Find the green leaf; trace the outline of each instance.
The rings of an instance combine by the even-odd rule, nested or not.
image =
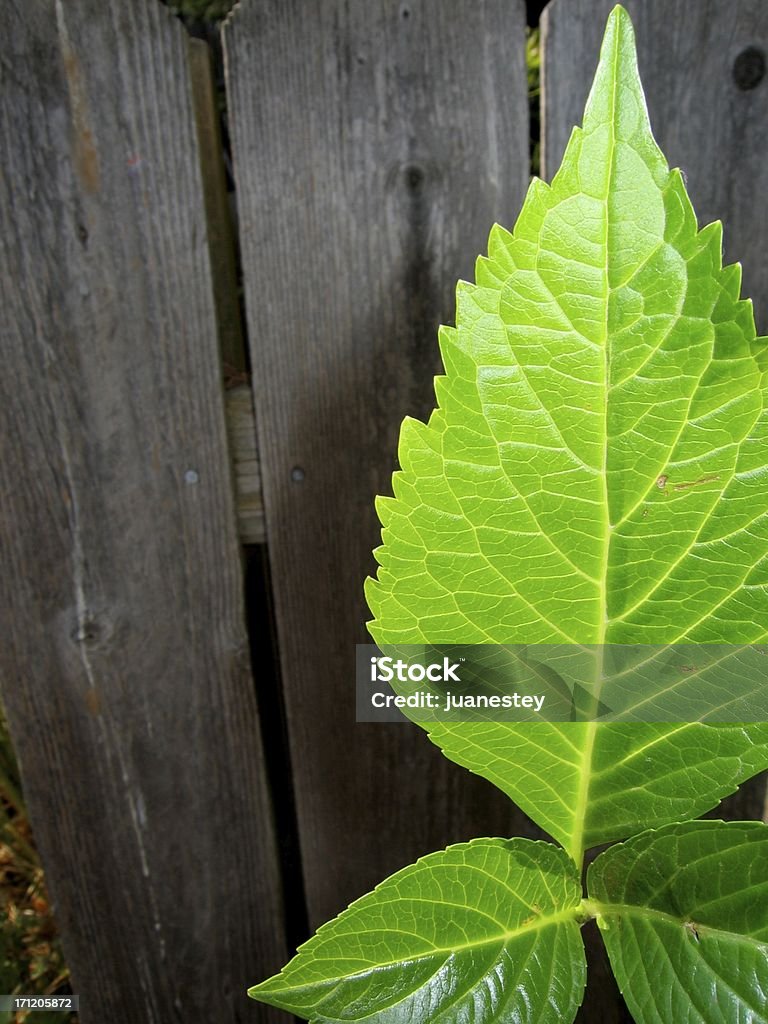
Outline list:
[[[366,582],[371,634],[378,644],[434,643],[585,644],[753,643],[768,634],[768,414],[764,406],[765,339],[756,339],[751,303],[739,299],[740,267],[721,268],[721,225],[699,229],[679,171],[670,171],[650,132],[628,14],[617,7],[610,17],[582,128],[575,129],[552,187],[534,179],[513,235],[494,226],[487,256],[477,263],[476,284],[458,284],[456,326],[439,333],[445,374],[436,380],[437,407],[426,425],[408,418],[402,427],[393,497],[377,500],[383,528],[377,579]],[[580,860],[585,847],[705,811],[768,763],[768,725],[472,723],[430,723],[430,735],[448,757],[493,781]]]
[[[768,827],[759,822],[733,823],[703,821],[669,826],[613,847],[596,859],[588,873],[591,909],[597,916],[617,980],[637,1024],[762,1024],[768,1017]]]
[[[504,1021],[568,1024],[573,1019],[583,996],[586,968],[579,926],[581,913],[580,886],[575,866],[556,846],[527,840],[479,839],[429,855],[394,875],[318,930],[280,974],[249,990],[251,996],[314,1021],[366,1021],[384,1024],[419,1021],[445,1022],[470,1019],[476,1024]]]

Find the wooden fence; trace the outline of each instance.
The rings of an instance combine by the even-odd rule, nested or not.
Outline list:
[[[363,584],[379,534],[372,496],[388,491],[400,419],[430,410],[438,323],[452,320],[454,281],[469,274],[494,220],[513,225],[530,175],[523,0],[242,0],[222,32],[238,230],[226,184],[208,53],[157,0],[6,0],[0,70],[0,294],[3,310],[0,398],[1,688],[84,1024],[215,1024],[288,1019],[247,1001],[245,987],[278,968],[305,933],[392,871],[433,848],[481,834],[539,834],[491,785],[454,767],[412,726],[355,725],[351,690],[354,643],[366,641]],[[656,135],[671,161],[683,167],[700,219],[724,219],[727,259],[740,259],[762,330],[768,326],[768,81],[768,8],[759,0],[629,0]],[[553,0],[543,17],[543,160],[551,175],[583,106],[610,0]],[[582,1019],[610,1023],[629,1019],[608,979],[591,994]],[[761,814],[763,786],[753,782],[717,812],[737,817]],[[235,239],[241,256],[245,324],[241,323]]]

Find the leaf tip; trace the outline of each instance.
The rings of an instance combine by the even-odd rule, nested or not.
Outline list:
[[[631,20],[627,10],[621,3],[616,3],[609,14],[608,24],[610,24],[621,21],[623,18],[631,27]]]
[[[617,5],[612,10],[606,23],[596,75],[585,108],[583,127],[587,131],[600,125],[620,123],[625,120],[620,111],[629,104],[641,115],[641,120],[647,121],[647,108],[638,68],[634,29],[630,16],[624,7]],[[631,122],[637,120],[633,115]]]
[[[612,54],[618,50],[624,48],[628,43],[634,52],[634,30],[631,18],[625,7],[620,4],[616,4],[611,11],[607,20],[603,44],[603,48],[608,54]]]
[[[275,981],[279,979],[279,974],[268,978],[261,982],[251,986],[247,990],[247,995],[252,999],[263,1002],[269,1002],[272,988]]]

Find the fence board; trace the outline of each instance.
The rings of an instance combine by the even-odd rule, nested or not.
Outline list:
[[[448,12],[439,0],[301,3],[296,0],[244,0],[225,30],[227,73],[245,284],[267,523],[310,921],[317,924],[394,869],[436,847],[480,834],[534,833],[490,785],[447,763],[416,726],[355,725],[353,706],[353,645],[367,639],[362,581],[375,568],[370,552],[380,538],[372,498],[389,491],[399,424],[404,414],[425,416],[432,406],[432,375],[439,370],[435,328],[453,317],[455,279],[469,276],[494,219],[513,222],[529,176],[523,4],[506,0],[456,1]]]
[[[760,78],[760,53],[768,53],[768,9],[762,0],[733,0],[726,4],[713,0],[623,0],[634,22],[640,66],[654,132],[670,163],[684,170],[689,191],[701,224],[723,219],[726,262],[743,262],[744,294],[753,297],[758,328],[768,332],[768,252],[761,230],[768,221],[768,81]],[[559,166],[572,126],[580,121],[597,60],[605,20],[615,0],[551,0],[542,20],[542,158],[544,175],[550,179]],[[585,929],[590,959],[591,982],[580,1020],[620,1024],[632,1021],[619,999],[596,928]],[[765,814],[765,776],[747,783],[712,814],[733,819],[758,818]]]
[[[254,1017],[243,988],[281,963],[284,953],[278,875],[242,606],[241,573],[227,455],[202,193],[183,29],[156,0],[11,0],[4,11],[5,33],[0,68],[0,136],[4,139],[0,185],[0,299],[3,309],[0,421],[1,608],[5,632],[0,658],[2,690],[30,807],[85,1024],[202,1021],[226,1024]]]

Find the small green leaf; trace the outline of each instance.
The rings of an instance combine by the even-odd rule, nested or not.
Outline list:
[[[760,822],[734,823],[703,821],[672,825],[655,832],[649,832],[608,850],[595,860],[588,873],[591,909],[597,914],[616,978],[637,1024],[764,1024],[768,1019],[768,827]]]
[[[520,1024],[569,1024],[582,1000],[586,968],[580,933],[581,893],[575,865],[556,846],[527,840],[479,839],[429,855],[394,875],[318,931],[278,975],[249,990],[250,996],[314,1021],[368,1021],[377,1024],[405,1024],[412,1021],[451,1022],[466,1019],[481,1024],[504,1021]]]
[[[768,405],[765,401],[765,339],[756,339],[751,303],[740,299],[740,267],[722,267],[720,224],[699,230],[680,172],[670,171],[652,136],[637,68],[632,27],[626,11],[617,7],[610,17],[582,128],[575,129],[552,186],[534,179],[513,235],[496,226],[491,233],[488,257],[478,260],[475,283],[457,287],[457,328],[443,328],[439,339],[446,373],[435,382],[438,405],[426,425],[409,419],[402,426],[393,495],[377,502],[383,527],[377,579],[366,581],[371,633],[377,644],[750,644],[768,637]],[[430,737],[450,758],[494,782],[581,861],[584,849],[653,826],[700,814],[768,764],[768,725],[442,723],[429,724]]]

